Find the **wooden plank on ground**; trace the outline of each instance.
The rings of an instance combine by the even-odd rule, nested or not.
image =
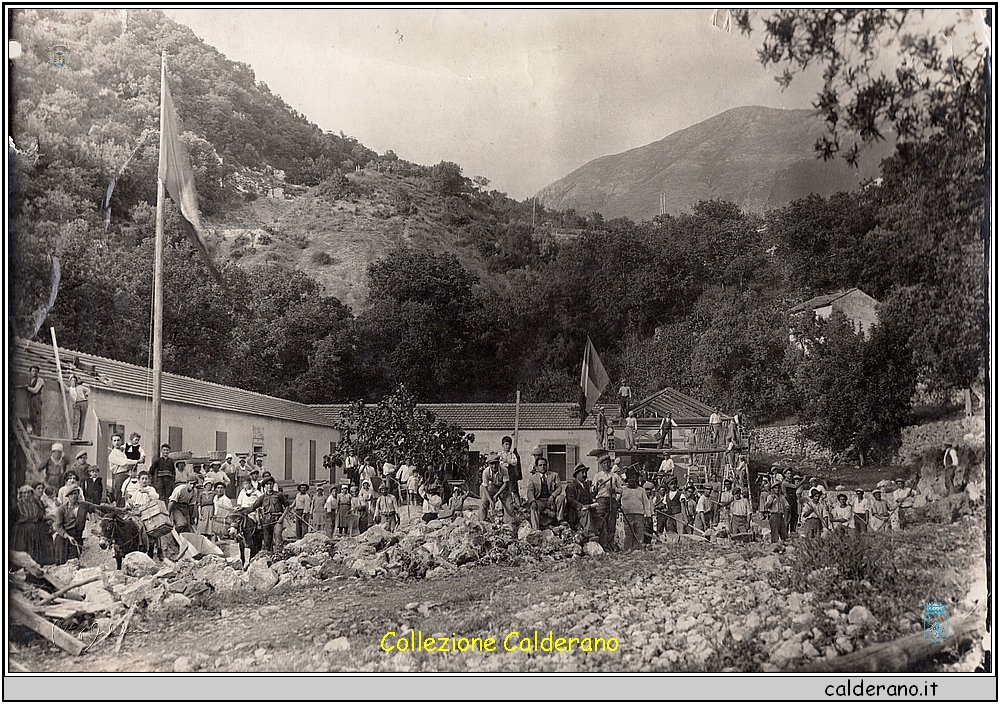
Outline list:
[[[62,649],[73,655],[80,655],[83,651],[85,646],[83,642],[75,638],[41,616],[33,612],[30,604],[27,600],[15,593],[10,593],[9,597],[10,615],[13,620],[26,626]]]

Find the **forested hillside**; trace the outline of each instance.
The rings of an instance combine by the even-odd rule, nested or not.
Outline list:
[[[171,371],[307,402],[381,398],[403,382],[420,401],[509,401],[520,388],[526,400],[574,401],[585,337],[591,336],[615,381],[625,375],[640,396],[668,385],[760,421],[796,414],[828,434],[828,444],[866,442],[819,422],[833,416],[877,439],[899,431],[918,383],[935,392],[981,384],[984,356],[982,132],[953,132],[931,142],[903,142],[881,168],[882,180],[860,191],[805,198],[768,212],[747,213],[727,201],[701,201],[685,212],[636,223],[516,202],[448,162],[426,167],[372,152],[348,137],[324,134],[256,82],[249,68],[229,61],[156,11],[129,11],[127,27],[118,12],[17,10],[11,33],[25,48],[12,70],[15,160],[11,183],[11,332],[27,336],[54,326],[64,346],[140,364],[149,360],[159,55],[166,48],[175,103],[185,127],[210,242],[225,283],[216,285],[186,238],[177,207],[168,202],[164,366]],[[881,301],[879,326],[869,340],[860,340],[840,321],[796,331],[801,339],[834,341],[807,359],[788,346],[789,308],[807,298],[855,285]],[[53,79],[47,48],[61,42],[71,49],[69,65]],[[101,203],[114,180],[109,212]]]

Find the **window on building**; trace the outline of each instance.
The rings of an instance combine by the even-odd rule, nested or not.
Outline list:
[[[309,440],[309,481],[313,483],[316,479],[317,449],[317,445],[316,440]]]
[[[285,437],[285,443],[284,454],[285,454],[284,477],[285,480],[293,480],[293,439]]]
[[[176,452],[183,451],[183,429],[180,427],[168,427],[168,443],[170,446],[172,452]]]
[[[549,470],[557,473],[562,480],[568,480],[572,470],[578,462],[578,447],[575,445],[569,445],[557,443],[543,442],[539,446],[548,461]],[[526,468],[526,472],[531,470]]]
[[[215,450],[220,452],[224,452],[228,450],[227,432],[217,431],[216,432]]]

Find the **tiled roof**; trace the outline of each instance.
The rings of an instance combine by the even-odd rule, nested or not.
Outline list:
[[[788,313],[793,313],[809,311],[824,307],[853,292],[859,290],[856,288],[852,288],[846,290],[819,296],[810,299],[789,309]]]
[[[332,425],[326,417],[310,406],[233,387],[164,372],[162,376],[162,401],[201,406],[328,427]],[[152,371],[148,368],[71,350],[58,348],[65,379],[70,371],[85,380],[91,388],[111,390],[123,394],[152,397]],[[42,378],[58,379],[52,346],[21,339],[16,339],[9,372],[27,375],[30,365],[39,365]]]
[[[713,411],[712,407],[692,397],[671,388],[667,387],[643,399],[632,406],[637,416],[643,411],[652,413],[659,417],[665,417],[668,412],[672,413],[673,419],[680,424],[705,423]],[[720,412],[721,420],[727,420],[731,417]]]
[[[433,413],[439,418],[469,431],[481,430],[514,430],[515,403],[430,403],[417,406]],[[595,428],[595,416],[590,414],[581,427],[578,415],[578,404],[558,403],[520,403],[519,430],[548,430],[590,428]],[[332,422],[338,422],[341,413],[349,406],[344,404],[313,405],[312,407]]]

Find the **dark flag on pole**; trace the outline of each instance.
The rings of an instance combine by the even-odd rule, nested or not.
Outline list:
[[[580,385],[580,424],[582,425],[599,397],[609,383],[610,379],[588,335],[583,360]]]
[[[161,131],[161,148],[158,174],[171,198],[177,203],[183,216],[192,227],[189,238],[204,260],[210,272],[217,282],[222,283],[221,277],[210,256],[204,243],[197,202],[194,178],[186,150],[180,139],[180,126],[172,101],[164,69],[161,96],[163,103]]]

